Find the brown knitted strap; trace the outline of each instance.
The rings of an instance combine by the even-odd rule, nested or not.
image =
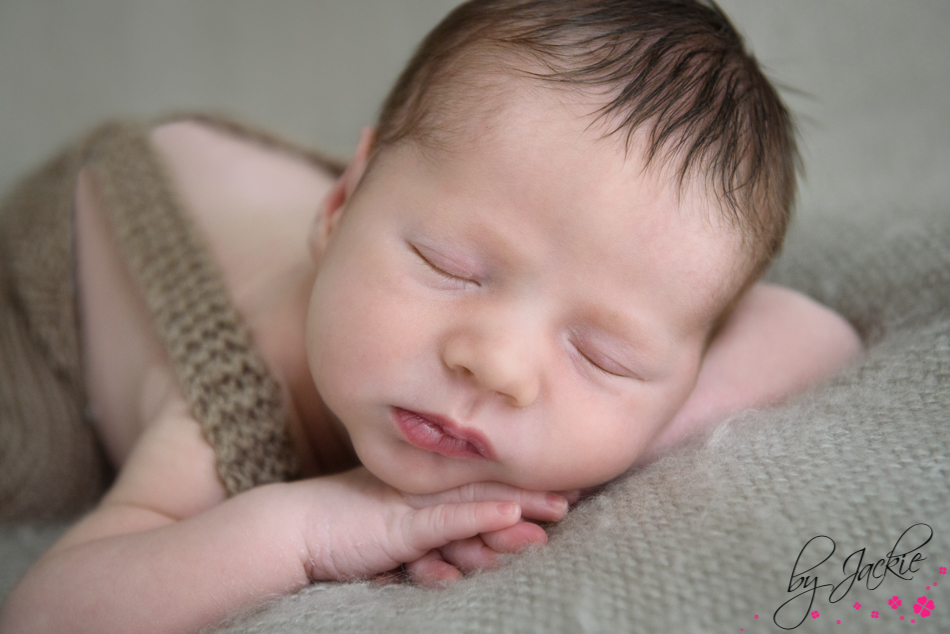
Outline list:
[[[216,453],[219,474],[229,493],[235,494],[261,484],[292,479],[298,470],[279,385],[251,344],[250,335],[231,302],[221,276],[205,242],[177,200],[162,166],[147,140],[147,127],[115,123],[103,126],[93,138],[86,157],[87,164],[94,165],[113,230],[132,275],[140,287],[152,317],[153,326],[167,353],[192,411]]]

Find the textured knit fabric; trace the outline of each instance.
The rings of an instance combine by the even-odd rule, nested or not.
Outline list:
[[[73,268],[72,205],[76,176],[83,165],[94,166],[115,238],[150,311],[155,332],[165,348],[192,411],[216,453],[219,476],[232,495],[260,484],[289,479],[298,471],[279,386],[253,346],[205,243],[178,201],[158,158],[147,142],[147,125],[112,123],[103,126],[19,186],[2,208],[0,276],[3,291],[0,320],[0,518],[53,517],[76,512],[95,500],[107,482],[108,469],[85,410]],[[215,118],[193,117],[242,138],[295,154],[333,172],[338,168],[315,154],[240,125]]]
[[[550,531],[550,543],[534,552],[514,557],[503,569],[466,578],[447,591],[429,591],[408,585],[322,584],[273,603],[223,628],[233,633],[564,633],[592,632],[695,633],[782,633],[772,618],[781,605],[802,591],[789,592],[793,565],[808,540],[823,534],[836,542],[834,556],[811,572],[823,584],[840,584],[848,575],[841,570],[846,556],[866,548],[849,562],[848,573],[886,557],[905,530],[916,524],[928,524],[934,535],[918,552],[927,559],[904,581],[892,573],[869,584],[866,575],[845,594],[846,582],[831,603],[830,588],[819,589],[810,609],[805,595],[778,616],[785,628],[803,620],[795,633],[950,632],[950,575],[938,572],[950,563],[950,212],[865,211],[859,216],[813,216],[800,222],[771,278],[802,289],[846,315],[871,345],[865,358],[851,370],[778,408],[741,414],[705,438],[613,483],[600,495],[582,503]],[[919,525],[902,540],[906,551],[920,544],[928,531]],[[922,596],[936,604],[926,619],[912,608]],[[804,569],[820,561],[815,549]]]
[[[74,513],[96,501],[109,479],[109,467],[85,413],[72,269],[72,198],[76,175],[83,161],[79,148],[63,153],[17,186],[0,208],[0,398],[0,519],[23,518],[51,518]]]

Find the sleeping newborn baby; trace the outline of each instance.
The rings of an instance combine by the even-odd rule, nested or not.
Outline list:
[[[115,177],[104,162],[89,161],[78,177],[75,220],[85,382],[96,429],[119,474],[105,498],[35,565],[10,596],[0,620],[3,631],[193,631],[274,594],[291,593],[313,581],[364,578],[400,568],[421,585],[440,585],[496,563],[497,555],[546,541],[539,522],[561,519],[577,493],[643,464],[739,409],[771,405],[838,371],[860,352],[859,339],[841,317],[792,291],[756,282],[783,242],[795,191],[795,146],[789,114],[726,18],[715,6],[690,1],[477,0],[458,7],[426,38],[384,105],[377,127],[364,129],[355,157],[338,179],[286,150],[221,124],[183,119],[153,127],[145,138],[207,244],[230,297],[277,386],[290,454],[254,456],[254,460],[284,462],[297,479],[251,487],[231,486],[227,466],[251,459],[219,442],[203,417],[210,408],[194,396],[161,335],[114,235]]]

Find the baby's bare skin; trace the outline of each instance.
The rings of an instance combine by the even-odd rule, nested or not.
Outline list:
[[[166,162],[187,209],[205,233],[236,304],[284,392],[307,480],[261,487],[229,499],[214,472],[214,457],[176,387],[174,377],[149,327],[147,313],[110,240],[92,172],[83,172],[77,191],[77,231],[86,360],[91,404],[105,445],[121,473],[98,508],[67,533],[28,574],[11,595],[0,622],[12,631],[192,631],[270,595],[292,593],[315,579],[348,579],[369,576],[404,565],[418,582],[433,585],[495,562],[496,555],[547,539],[538,525],[521,520],[558,520],[568,509],[564,497],[498,483],[472,483],[429,495],[405,495],[359,466],[345,429],[324,407],[308,368],[305,316],[316,269],[307,239],[315,212],[343,193],[328,176],[292,159],[187,121],[157,128],[151,140]],[[838,370],[861,350],[855,333],[840,317],[796,293],[775,287],[753,286],[705,355],[694,390],[672,423],[654,437],[644,457],[742,408],[770,405]],[[369,150],[365,136],[356,163]]]

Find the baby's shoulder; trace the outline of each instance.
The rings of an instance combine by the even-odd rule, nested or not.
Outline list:
[[[244,206],[279,201],[286,203],[300,202],[323,192],[335,179],[329,168],[318,165],[304,156],[304,150],[262,140],[262,134],[249,131],[244,134],[241,128],[231,125],[216,125],[213,119],[184,118],[167,121],[152,128],[149,134],[150,143],[163,159],[177,185],[191,202],[204,206],[216,202],[238,203]]]
[[[162,160],[181,203],[205,237],[230,291],[238,303],[268,285],[272,277],[309,259],[306,237],[319,205],[335,180],[332,173],[289,151],[259,142],[254,136],[242,134],[198,120],[182,119],[158,126],[150,133],[150,142]]]
[[[745,324],[755,321],[761,322],[763,329],[770,329],[774,340],[787,342],[788,347],[804,354],[810,354],[815,363],[838,367],[842,359],[851,360],[861,352],[863,345],[857,331],[842,315],[799,291],[786,287],[760,282],[752,288],[741,301],[741,309],[746,313]],[[807,351],[801,348],[807,343]]]
[[[306,238],[321,201],[333,182],[333,174],[298,154],[198,120],[180,120],[154,127],[147,137],[183,217],[190,218],[208,248],[231,301],[241,317],[256,347],[279,382],[299,371],[306,295],[313,267]],[[169,373],[167,355],[156,337],[142,290],[124,258],[109,223],[109,205],[121,201],[101,196],[99,164],[95,162],[80,172],[75,200],[76,246],[86,393],[101,437],[115,463],[122,464],[148,423],[149,377],[157,370]]]

